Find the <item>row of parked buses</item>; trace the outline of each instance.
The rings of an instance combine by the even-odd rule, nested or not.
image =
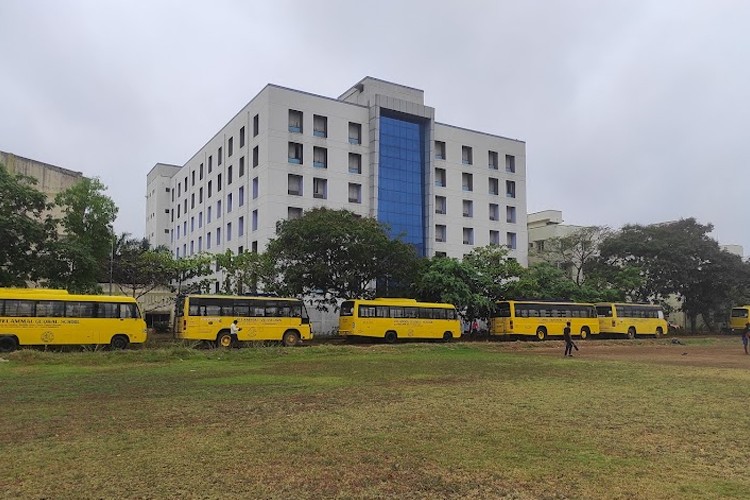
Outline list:
[[[146,342],[147,330],[135,300],[129,297],[70,294],[64,290],[0,288],[0,351],[7,352],[28,345],[105,345],[117,350]],[[219,347],[228,347],[237,342],[278,341],[287,347],[313,338],[309,316],[302,300],[289,298],[211,295],[188,295],[177,298],[175,334],[178,339],[210,342]],[[528,337],[541,340],[562,336],[566,324],[570,324],[571,332],[582,339],[603,335],[619,335],[633,338],[639,335],[661,336],[667,333],[667,324],[660,306],[647,304],[609,303],[592,304],[565,302],[526,301],[502,301],[497,304],[488,325],[488,335],[495,337],[511,338]],[[446,341],[461,338],[462,330],[457,310],[452,304],[419,302],[413,299],[395,298],[379,298],[370,300],[346,300],[340,306],[338,336],[346,339],[362,337],[377,339],[390,343],[400,340],[433,339]],[[744,318],[747,323],[748,305]]]

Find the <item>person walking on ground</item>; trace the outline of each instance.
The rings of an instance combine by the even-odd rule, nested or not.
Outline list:
[[[230,336],[231,334],[233,344],[236,344],[238,341],[238,333],[241,329],[238,325],[238,321],[236,318],[230,326]]]
[[[572,350],[574,346],[571,334],[570,322],[568,321],[563,331],[563,334],[565,342],[565,350],[564,357],[572,357]]]
[[[750,341],[750,323],[747,323],[742,333],[742,341],[744,349],[745,354],[747,355],[748,353],[748,344]]]

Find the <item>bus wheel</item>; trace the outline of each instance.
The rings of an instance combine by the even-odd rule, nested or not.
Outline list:
[[[631,339],[635,339],[636,337],[636,331],[634,327],[629,327],[627,333],[628,338]]]
[[[451,332],[445,332],[443,336],[443,342],[450,342],[453,338],[453,336]]]
[[[663,330],[661,327],[657,327],[655,335],[658,338],[663,336]]]
[[[588,337],[590,333],[588,327],[583,327],[580,332],[580,336],[581,340],[586,340]]]
[[[282,338],[282,342],[283,346],[287,347],[291,347],[296,345],[299,343],[300,337],[297,332],[292,330],[287,330],[284,334]]]
[[[539,327],[536,332],[536,335],[537,339],[541,341],[546,339],[547,333],[546,329],[543,327]]]
[[[223,331],[218,334],[216,342],[216,346],[222,348],[228,348],[232,346],[233,342],[232,336],[229,331]]]
[[[18,348],[18,344],[17,340],[13,337],[9,336],[0,337],[0,352],[5,353],[9,353],[14,351]]]
[[[115,335],[111,340],[110,344],[110,348],[114,350],[123,350],[127,348],[129,344],[129,340],[127,336],[123,335]]]
[[[397,335],[395,331],[389,331],[385,333],[384,339],[386,343],[391,344],[395,343],[397,339]]]

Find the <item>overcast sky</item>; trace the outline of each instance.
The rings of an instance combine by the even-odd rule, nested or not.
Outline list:
[[[737,0],[517,1],[373,1],[125,0],[0,0],[0,150],[100,177],[120,209],[115,230],[144,235],[146,173],[158,162],[182,165],[269,82],[334,98],[367,75],[425,90],[425,104],[435,108],[437,121],[526,141],[528,212],[558,208],[567,224],[619,226],[692,217],[715,226],[714,236],[721,244],[741,244],[750,255],[750,139],[750,2]]]

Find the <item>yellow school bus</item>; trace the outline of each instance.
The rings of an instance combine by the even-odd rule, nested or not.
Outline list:
[[[664,317],[663,311],[660,305],[625,303],[597,303],[596,308],[600,326],[600,333],[610,335],[623,335],[632,339],[640,335],[653,335],[659,337],[667,333],[668,329],[668,324]]]
[[[188,295],[178,297],[177,310],[176,337],[180,339],[205,341],[213,343],[219,347],[229,347],[237,342],[260,341],[281,341],[284,346],[293,346],[304,340],[312,339],[310,321],[304,304],[301,300],[292,298],[211,295]],[[235,340],[232,336],[230,327],[236,318],[240,329]]]
[[[599,333],[599,325],[594,304],[584,303],[533,301],[518,301],[510,300],[499,302],[493,312],[490,322],[490,335],[507,337],[526,336],[533,336],[540,340],[544,340],[550,337],[562,337],[566,323],[570,322],[571,334],[584,339]]]
[[[344,301],[341,305],[339,319],[339,335],[346,338],[353,337],[366,337],[383,339],[386,343],[393,343],[400,339],[440,339],[447,341],[461,337],[461,328],[456,309],[452,304],[418,302],[414,299],[394,298],[377,298],[370,300],[357,299]]]
[[[144,343],[147,338],[147,329],[136,302],[132,297],[97,295],[73,295],[64,290],[38,289],[0,288],[0,352],[10,352],[22,346],[83,345],[108,345],[114,349],[125,349],[130,344]]]
[[[739,306],[732,308],[729,325],[732,331],[736,333],[744,330],[747,324],[750,323],[750,305],[743,306]]]

